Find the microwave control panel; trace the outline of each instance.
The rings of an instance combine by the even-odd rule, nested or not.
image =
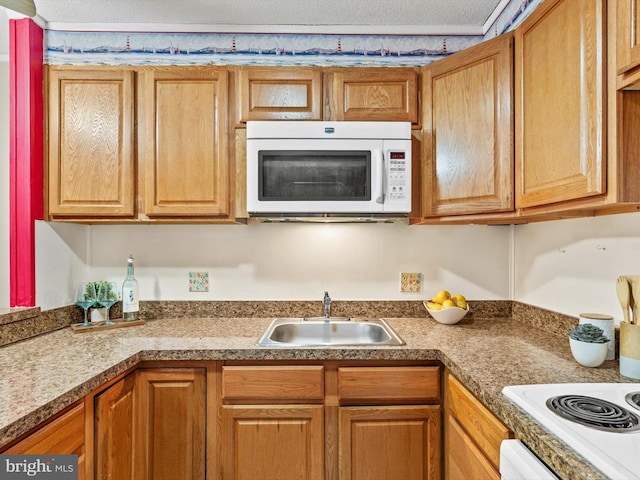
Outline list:
[[[408,173],[407,162],[408,162],[407,155],[408,152],[402,151],[390,150],[387,155],[388,172],[387,195],[390,200],[403,200],[407,197],[409,190],[406,183],[411,181],[407,174]]]

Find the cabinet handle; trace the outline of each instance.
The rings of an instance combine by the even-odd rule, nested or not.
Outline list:
[[[373,150],[372,153],[374,157],[376,179],[376,183],[375,185],[376,189],[373,193],[373,197],[376,203],[382,204],[384,201],[384,163],[383,154],[381,150]]]

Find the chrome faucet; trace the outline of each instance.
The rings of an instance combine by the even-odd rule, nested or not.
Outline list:
[[[324,317],[329,318],[331,314],[331,305],[332,301],[330,295],[329,297],[328,291],[324,291],[323,306],[323,315]]]

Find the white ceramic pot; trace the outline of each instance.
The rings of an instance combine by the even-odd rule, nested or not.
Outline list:
[[[101,322],[106,320],[106,308],[91,308],[90,313],[90,321],[93,322]]]
[[[587,367],[598,367],[603,363],[607,355],[609,344],[609,342],[603,343],[591,343],[579,341],[572,338],[569,338],[571,351],[576,361],[580,364]]]

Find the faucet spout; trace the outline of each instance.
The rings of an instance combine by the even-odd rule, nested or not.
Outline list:
[[[328,291],[324,291],[323,306],[323,315],[325,318],[329,318],[331,314],[331,306],[332,300],[330,296],[329,295]]]

